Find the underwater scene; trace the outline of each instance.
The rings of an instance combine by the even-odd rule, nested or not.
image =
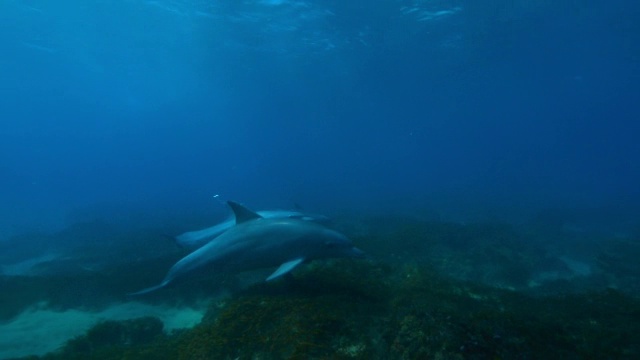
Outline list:
[[[0,359],[640,359],[640,31],[640,2],[627,0],[37,0],[3,0],[0,9]]]

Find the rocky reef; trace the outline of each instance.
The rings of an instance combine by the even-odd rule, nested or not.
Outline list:
[[[423,222],[406,219],[380,221],[371,219],[366,222],[337,224],[371,255],[370,260],[335,260],[314,262],[299,269],[290,277],[274,282],[259,282],[239,290],[226,298],[213,300],[201,323],[190,329],[167,332],[159,319],[148,317],[119,322],[107,320],[96,325],[85,334],[71,340],[56,352],[30,359],[383,359],[529,359],[552,358],[579,359],[634,359],[640,357],[640,301],[636,287],[640,274],[636,262],[639,246],[636,238],[610,239],[587,243],[579,254],[571,254],[538,239],[550,236],[538,231],[527,231],[502,224],[459,224],[439,222]],[[91,276],[92,281],[109,289],[105,296],[112,301],[118,299],[115,293],[138,287],[142,281],[148,281],[173,255],[150,262],[135,264],[124,270]],[[185,301],[196,295],[207,296],[200,283],[190,283],[155,295],[147,301],[167,303]],[[25,292],[35,299],[53,296],[36,278],[12,278],[4,280],[16,293]],[[70,292],[61,291],[54,297],[61,306],[69,303]],[[578,265],[588,263],[588,272]],[[117,277],[128,278],[122,282],[114,281]]]
[[[374,358],[399,359],[433,358],[438,359],[635,358],[640,352],[640,301],[612,289],[581,294],[539,297],[446,278],[427,268],[414,264],[394,266],[372,261],[362,262],[332,261],[308,267],[290,279],[274,284],[258,284],[223,302],[214,302],[203,322],[192,329],[170,334],[162,333],[162,323],[152,318],[100,323],[81,336],[68,342],[60,351],[47,355],[41,359],[368,359]]]

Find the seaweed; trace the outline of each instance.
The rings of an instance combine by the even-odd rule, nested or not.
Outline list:
[[[601,252],[599,271],[590,277],[559,278],[536,287],[527,286],[534,272],[542,268],[563,270],[563,264],[531,245],[523,246],[530,238],[511,227],[499,224],[468,225],[400,220],[387,224],[363,225],[355,241],[377,260],[337,260],[313,262],[295,271],[292,275],[273,282],[260,282],[237,292],[223,301],[212,302],[202,322],[194,328],[167,334],[158,319],[149,318],[119,322],[109,321],[98,324],[84,335],[69,341],[60,351],[46,355],[43,359],[409,359],[423,358],[444,359],[528,359],[551,358],[580,359],[588,358],[631,359],[640,357],[640,300],[631,293],[609,288],[608,284],[623,284],[636,278],[635,259],[637,244],[629,240],[608,243]],[[197,291],[184,284],[159,294],[152,301],[178,301],[182,291]],[[44,285],[23,279],[11,285],[34,298],[45,295],[28,287]],[[131,287],[152,271],[120,285],[120,289]],[[125,271],[110,273],[115,278],[122,277]],[[162,266],[157,261],[153,271]]]

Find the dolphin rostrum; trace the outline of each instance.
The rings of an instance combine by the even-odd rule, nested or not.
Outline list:
[[[317,259],[343,257],[364,257],[364,253],[353,245],[346,236],[316,223],[293,218],[265,218],[237,203],[228,200],[229,205],[235,214],[236,224],[212,241],[201,247],[174,264],[160,284],[137,292],[130,295],[141,295],[162,288],[174,280],[194,271],[210,268],[220,271],[240,272],[276,266],[280,266],[265,280],[270,281],[290,272],[301,263]]]
[[[177,244],[185,248],[194,250],[204,245],[222,233],[235,225],[236,221],[232,217],[223,222],[205,229],[187,232],[175,237]],[[266,210],[262,211],[256,211],[257,214],[264,218],[287,218],[298,219],[308,221],[322,222],[327,220],[327,217],[320,215],[303,213],[298,211],[288,210]]]

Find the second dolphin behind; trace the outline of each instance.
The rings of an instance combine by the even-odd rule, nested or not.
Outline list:
[[[204,229],[186,232],[180,235],[175,238],[177,244],[185,248],[194,250],[204,245],[235,225],[236,223],[235,219],[232,217],[218,224]],[[327,221],[327,217],[321,215],[304,213],[292,210],[264,210],[255,212],[263,218],[285,218],[298,219],[307,221],[322,222]]]

